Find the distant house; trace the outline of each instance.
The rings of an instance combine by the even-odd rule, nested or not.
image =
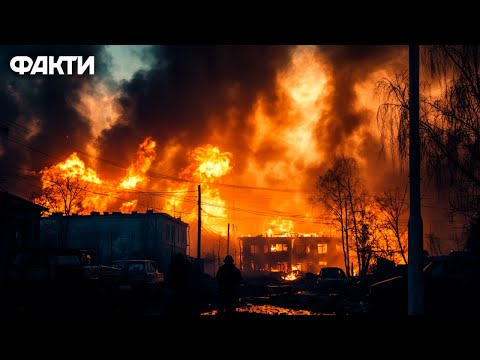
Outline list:
[[[126,214],[119,212],[106,213],[93,212],[89,215],[76,215],[65,217],[58,213],[46,218],[41,218],[41,243],[45,246],[65,247],[89,249],[95,252],[100,263],[107,264],[114,260],[131,259],[151,259],[157,261],[160,271],[168,272],[172,257],[177,253],[186,254],[187,244],[187,232],[188,224],[165,213],[157,213],[147,209],[147,213],[136,213]]]
[[[342,266],[342,251],[339,239],[332,237],[322,237],[304,236],[276,237],[257,236],[253,237],[241,237],[242,245],[242,267],[245,272],[268,271],[274,271],[289,272],[293,270],[298,270],[304,272],[309,272],[318,273],[321,268],[327,266]]]
[[[37,246],[39,241],[40,221],[41,212],[44,208],[29,201],[1,190],[0,195],[0,268],[4,270],[10,256],[12,256],[18,248],[25,247],[30,247]]]

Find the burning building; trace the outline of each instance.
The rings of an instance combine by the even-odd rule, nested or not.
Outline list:
[[[225,255],[228,224],[232,225],[230,251],[239,258],[238,235],[266,234],[266,223],[279,217],[294,222],[295,232],[315,233],[319,236],[337,236],[343,227],[321,203],[312,204],[309,200],[316,189],[317,180],[333,166],[333,159],[344,156],[358,162],[358,174],[373,200],[391,186],[404,188],[409,174],[398,173],[391,160],[390,149],[375,115],[383,100],[374,96],[377,82],[383,78],[390,78],[408,62],[408,47],[356,46],[154,46],[141,50],[133,48],[94,47],[50,47],[41,51],[75,55],[97,55],[96,77],[45,77],[40,83],[29,77],[16,78],[8,71],[3,74],[4,83],[0,84],[0,105],[5,108],[0,126],[0,150],[1,186],[27,197],[35,193],[34,203],[48,208],[50,213],[61,212],[73,222],[91,216],[91,212],[110,213],[95,218],[113,218],[110,212],[121,211],[126,220],[132,211],[144,212],[148,209],[180,216],[192,229],[191,254],[197,254],[197,234],[201,234],[201,258],[215,258],[217,266]],[[434,221],[433,231],[449,225],[437,209],[444,207],[430,193],[428,213],[432,213],[430,220],[423,218],[426,229]],[[331,265],[330,252],[341,253],[327,243],[327,258],[302,262],[302,271],[306,271],[310,263],[314,270],[322,260]],[[135,52],[142,66],[126,75],[123,65],[136,63],[131,58]],[[290,242],[285,268],[294,266],[295,246]],[[10,59],[19,49],[3,47],[1,60]],[[262,253],[273,266],[282,251]],[[22,54],[34,56],[39,51],[38,47],[23,47]],[[396,240],[390,231],[384,231],[374,241],[384,244],[384,236]],[[349,255],[358,268],[356,248],[352,243]],[[318,251],[317,244],[310,243],[309,258]],[[109,254],[107,246],[104,259],[116,256],[116,248]],[[402,231],[406,230],[406,220],[402,220]],[[354,242],[355,236],[349,233],[350,242]],[[113,81],[113,75],[125,76]],[[198,213],[202,219],[198,230]],[[297,239],[308,242],[315,238]]]
[[[41,243],[45,246],[56,246],[88,249],[96,252],[99,262],[107,264],[114,260],[138,258],[145,258],[157,261],[160,271],[167,272],[172,258],[176,253],[186,254],[188,243],[187,230],[188,224],[165,213],[157,213],[152,210],[148,210],[144,213],[134,212],[127,214],[119,212],[105,213],[93,212],[89,215],[75,215],[66,217],[56,213],[47,218],[41,218]]]
[[[342,252],[340,240],[334,237],[319,236],[305,236],[292,234],[291,236],[267,236],[241,237],[242,247],[242,267],[245,272],[266,271],[278,271],[286,273],[297,270],[304,272],[318,273],[321,268],[327,266],[338,266],[343,267],[342,262]]]

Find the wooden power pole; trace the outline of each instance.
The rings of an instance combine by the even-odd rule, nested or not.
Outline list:
[[[227,232],[227,255],[229,254],[229,250],[230,236],[230,223],[228,223]]]

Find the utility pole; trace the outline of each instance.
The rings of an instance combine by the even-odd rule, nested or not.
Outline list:
[[[353,264],[351,267],[350,262],[349,254],[348,235],[348,213],[347,202],[345,199],[345,244],[347,260],[348,267],[347,272],[351,278],[352,276],[353,278]]]
[[[424,290],[423,267],[423,224],[421,216],[420,191],[420,149],[419,126],[419,45],[409,45],[409,115],[410,119],[409,138],[410,205],[410,213],[408,225],[408,315],[422,315],[424,312]]]
[[[201,185],[198,185],[198,222],[197,227],[198,225],[197,244],[197,258],[200,259],[201,255]]]
[[[228,223],[227,232],[227,255],[229,254],[229,250],[230,236],[230,223]]]
[[[239,236],[238,239],[236,236],[236,231],[234,234],[235,239],[236,237],[238,242],[239,252],[239,267],[242,271],[243,270],[242,257],[242,243]],[[235,228],[232,229],[235,231]]]

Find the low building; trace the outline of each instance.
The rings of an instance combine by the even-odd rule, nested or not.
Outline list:
[[[298,270],[304,272],[318,273],[321,268],[327,266],[338,266],[343,267],[341,242],[338,238],[331,237],[298,236],[282,237],[274,237],[257,236],[253,237],[241,237],[242,245],[242,267],[245,272],[256,271],[271,271],[290,272],[293,270]]]
[[[126,214],[119,212],[106,213],[93,212],[89,215],[74,215],[66,217],[59,213],[41,220],[41,241],[43,246],[79,248],[92,250],[97,256],[99,262],[103,264],[110,264],[112,260],[135,259],[148,259],[155,260],[158,264],[160,272],[168,273],[171,260],[176,253],[186,254],[187,244],[187,232],[188,224],[165,213],[157,213],[147,209],[147,213],[136,213]]]
[[[7,192],[1,191],[0,194],[0,268],[3,273],[10,257],[21,247],[32,247],[37,245],[39,241],[40,221],[41,212],[46,209],[20,197],[13,195]]]

